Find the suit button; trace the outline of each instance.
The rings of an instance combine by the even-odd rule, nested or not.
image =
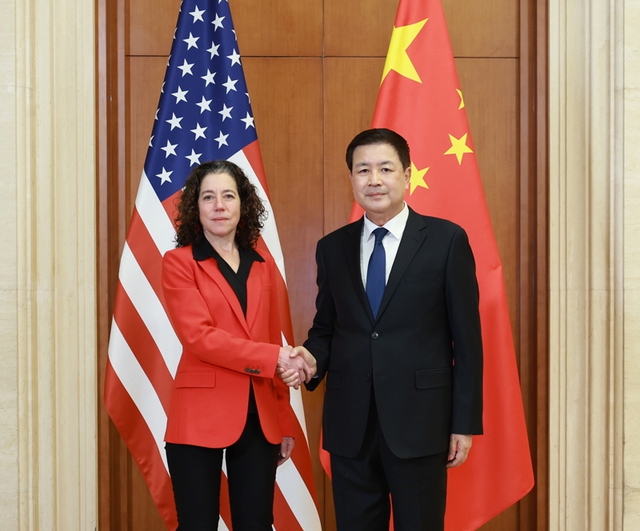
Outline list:
[[[374,332],[371,336],[374,340],[377,339],[378,339],[379,335],[377,332]]]
[[[366,382],[367,381],[370,381],[371,377],[371,375],[367,374],[366,374],[364,378]]]

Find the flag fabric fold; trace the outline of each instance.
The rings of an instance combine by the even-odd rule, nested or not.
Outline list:
[[[476,529],[527,494],[534,485],[533,471],[501,263],[486,203],[446,25],[440,0],[400,0],[371,127],[389,128],[401,134],[411,147],[412,175],[405,201],[419,213],[449,219],[466,229],[475,256],[480,293],[480,309],[485,357],[484,368],[484,435],[475,437],[467,462],[458,468],[450,469],[445,528],[449,531],[471,530]],[[351,219],[359,219],[363,210],[355,203]]]
[[[283,258],[264,173],[256,129],[228,0],[183,0],[180,11],[134,209],[121,260],[109,344],[105,383],[105,406],[148,484],[151,494],[169,530],[178,527],[163,442],[172,385],[182,350],[166,314],[160,279],[162,255],[175,246],[173,221],[176,200],[191,169],[202,162],[225,158],[240,166],[255,186],[267,209],[268,216],[258,245],[267,249],[275,259],[280,273],[278,287],[282,302],[281,315],[283,344],[293,343]],[[291,401],[298,420],[295,449],[291,459],[278,469],[274,513],[276,531],[317,531],[321,529],[316,501],[301,394],[292,390]],[[228,509],[222,507],[220,529],[231,529]]]

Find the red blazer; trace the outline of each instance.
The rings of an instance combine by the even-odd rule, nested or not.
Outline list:
[[[169,318],[183,346],[183,353],[176,375],[170,403],[165,441],[215,448],[228,447],[239,439],[246,422],[250,387],[252,381],[262,430],[267,440],[278,445],[284,436],[293,436],[295,417],[289,401],[289,390],[275,374],[281,339],[276,281],[277,270],[274,260],[266,251],[259,251],[265,262],[253,262],[247,282],[247,315],[246,320],[236,295],[221,273],[214,258],[196,262],[190,245],[167,252],[163,258],[162,283]]]

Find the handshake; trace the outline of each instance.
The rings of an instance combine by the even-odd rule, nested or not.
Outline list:
[[[280,377],[287,386],[296,388],[297,390],[302,383],[308,383],[317,371],[317,365],[316,360],[310,352],[305,347],[301,346],[295,347],[288,346],[280,348],[279,356],[276,370],[276,374]]]

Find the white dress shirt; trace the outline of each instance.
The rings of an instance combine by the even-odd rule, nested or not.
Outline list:
[[[386,254],[385,268],[385,283],[387,282],[408,220],[409,210],[405,202],[402,211],[382,226],[390,232],[384,236],[382,243]],[[368,265],[375,243],[375,237],[373,232],[378,226],[369,220],[365,213],[360,246],[360,262],[363,285],[366,286],[366,282]]]

